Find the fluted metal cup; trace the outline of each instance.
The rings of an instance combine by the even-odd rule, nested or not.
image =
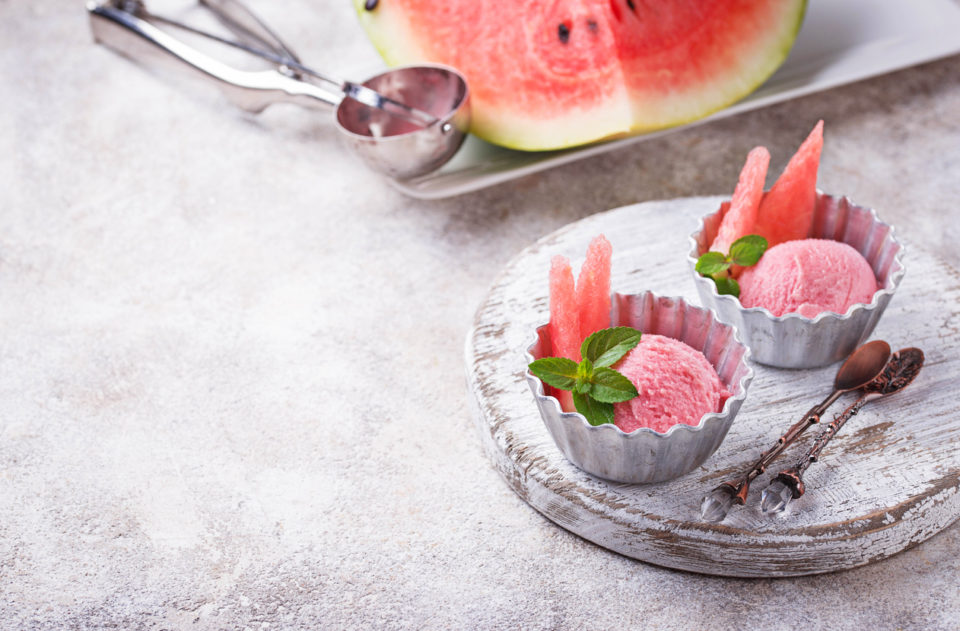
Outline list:
[[[593,426],[580,413],[563,411],[558,400],[546,394],[543,382],[528,371],[526,376],[544,422],[552,438],[568,460],[588,473],[613,481],[625,483],[651,483],[673,479],[693,470],[714,453],[724,439],[745,399],[753,373],[747,360],[750,351],[739,339],[733,327],[720,322],[710,311],[689,304],[681,298],[659,297],[649,292],[637,294],[613,294],[611,326],[631,326],[646,334],[657,334],[677,339],[702,352],[717,372],[726,389],[732,393],[720,411],[704,415],[696,425],[676,424],[663,433],[645,427],[628,433],[612,424]],[[551,342],[548,324],[539,327],[527,351],[528,362],[551,355]]]
[[[716,312],[721,320],[734,325],[752,352],[752,360],[778,368],[811,368],[825,366],[844,359],[856,348],[868,339],[904,276],[905,270],[902,262],[903,246],[895,237],[893,228],[880,220],[873,209],[858,205],[846,197],[828,195],[818,191],[817,200],[810,237],[846,242],[861,253],[873,269],[879,287],[869,304],[854,304],[843,314],[823,311],[812,319],[793,312],[776,317],[764,307],[745,308],[737,297],[718,294],[714,281],[695,272],[696,261],[709,247],[716,235],[728,203],[723,204],[718,210],[702,218],[697,230],[690,236],[691,248],[687,258],[702,304]]]

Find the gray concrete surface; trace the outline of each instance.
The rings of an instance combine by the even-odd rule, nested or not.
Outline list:
[[[770,147],[777,172],[818,117],[828,121],[820,186],[877,207],[908,244],[938,252],[946,264],[960,267],[960,65],[955,57],[704,126],[475,194],[429,203],[404,198],[340,151],[334,131],[315,113],[282,106],[257,117],[242,114],[204,86],[157,78],[91,42],[81,2],[3,2],[0,12],[0,288],[0,627],[7,629],[525,628],[774,629],[960,629],[960,525],[884,562],[849,572],[790,580],[732,580],[685,574],[631,561],[581,540],[549,522],[514,496],[488,465],[466,407],[462,345],[475,308],[499,268],[530,240],[580,217],[635,201],[730,192],[745,153],[757,143]],[[346,2],[252,3],[311,63],[328,69],[377,61]]]

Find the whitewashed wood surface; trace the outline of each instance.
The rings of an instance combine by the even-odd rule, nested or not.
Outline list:
[[[960,509],[960,274],[936,257],[906,243],[906,277],[871,339],[886,339],[893,349],[916,345],[926,353],[926,365],[915,382],[902,393],[869,405],[848,423],[806,475],[807,492],[780,517],[764,517],[758,508],[760,494],[771,476],[804,453],[820,429],[815,426],[753,483],[746,507],[735,507],[721,525],[698,521],[699,502],[706,492],[746,467],[792,423],[829,393],[837,366],[792,372],[755,365],[756,375],[744,405],[723,445],[702,467],[678,479],[654,485],[624,485],[607,482],[582,472],[563,457],[544,427],[524,377],[524,350],[535,327],[548,319],[548,269],[550,256],[564,253],[578,267],[591,237],[603,231],[613,244],[613,290],[632,293],[645,289],[698,302],[685,258],[698,218],[715,208],[722,199],[701,197],[643,203],[597,214],[556,231],[522,251],[502,272],[479,309],[466,345],[468,390],[485,451],[510,486],[529,504],[561,526],[600,545],[633,558],[673,568],[727,576],[787,576],[827,572],[875,562],[924,541],[957,519]],[[840,398],[825,418],[831,418],[856,398],[852,393]]]

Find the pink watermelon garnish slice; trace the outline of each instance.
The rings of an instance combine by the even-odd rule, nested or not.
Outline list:
[[[579,312],[574,284],[574,278],[569,260],[565,257],[557,255],[552,258],[549,279],[550,290],[549,294],[550,316],[549,329],[552,348],[552,356],[565,357],[579,363],[581,346]],[[557,397],[563,410],[571,411],[575,409],[571,392],[548,387],[553,396]]]
[[[759,146],[749,152],[727,211],[723,218],[715,239],[708,250],[728,254],[731,244],[742,237],[753,233],[758,211],[763,192],[764,184],[770,159],[769,151],[765,147]]]
[[[450,0],[354,0],[362,26],[387,62],[394,66],[434,61],[456,67],[468,78],[473,116],[471,132],[491,142],[520,150],[556,149],[685,123],[702,117],[742,98],[762,83],[784,61],[801,26],[806,0],[677,1],[605,0],[556,0],[551,2]]]
[[[576,362],[580,362],[580,347],[581,343],[579,313],[570,261],[565,257],[557,255],[552,258],[550,273],[550,318],[549,329],[553,356],[568,358]]]
[[[761,200],[754,232],[766,238],[769,248],[786,241],[807,238],[811,230],[816,201],[816,189],[817,173],[823,141],[823,121],[820,120],[792,158],[774,185]]]
[[[611,306],[610,285],[612,246],[603,234],[593,238],[588,247],[585,261],[581,268],[576,285],[576,298],[579,312],[580,334],[581,341],[593,333],[610,326],[610,310]]]

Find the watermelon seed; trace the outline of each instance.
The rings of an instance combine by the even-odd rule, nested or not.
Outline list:
[[[626,0],[626,3],[628,7],[632,12],[636,12],[636,8],[635,5],[634,0]]]
[[[364,6],[365,10],[370,11],[374,10],[377,7],[379,0],[366,0]]]
[[[589,29],[592,33],[596,33],[598,29],[598,25],[596,21],[592,19],[587,20],[587,25]]]
[[[558,35],[561,42],[565,44],[569,41],[570,33],[570,28],[564,23],[560,23],[558,27]]]

